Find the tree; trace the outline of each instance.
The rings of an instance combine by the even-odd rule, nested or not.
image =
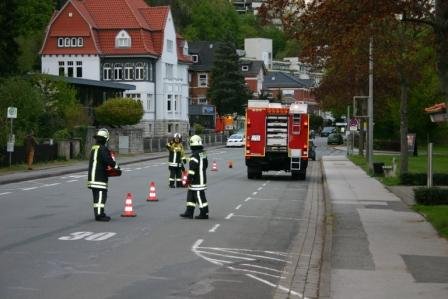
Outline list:
[[[14,0],[4,0],[0,2],[0,48],[0,77],[4,77],[10,75],[15,74],[17,70],[17,66],[18,46],[15,40],[17,32],[17,27],[15,21],[17,10],[17,5],[18,1]]]
[[[239,58],[236,52],[236,48],[232,42],[228,41],[220,44],[215,53],[215,59],[211,74],[211,84],[207,94],[212,100],[213,104],[216,106],[217,112],[221,115],[237,112],[238,113],[242,113],[244,108],[243,107],[251,96],[249,91],[245,85],[245,81],[239,66]]]
[[[142,102],[140,101],[127,98],[113,98],[109,99],[101,105],[95,108],[95,114],[97,123],[101,125],[106,125],[114,127],[119,126],[129,125],[133,125],[138,124],[143,116],[144,111],[143,109]]]

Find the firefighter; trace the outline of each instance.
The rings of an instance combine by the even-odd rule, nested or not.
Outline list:
[[[175,133],[172,140],[166,144],[166,147],[169,151],[169,159],[168,164],[170,173],[169,180],[169,187],[172,188],[178,187],[182,187],[182,172],[184,169],[184,164],[186,161],[185,153],[181,140],[182,142],[181,133]]]
[[[87,186],[92,190],[93,196],[93,202],[95,221],[110,221],[111,218],[105,214],[105,204],[107,200],[108,180],[107,168],[110,167],[121,173],[119,166],[112,157],[111,153],[106,144],[109,139],[109,131],[103,128],[98,130],[95,136],[96,144],[92,146],[89,163],[88,178]]]
[[[198,206],[200,210],[200,214],[194,218],[199,219],[209,219],[208,212],[209,214],[208,203],[205,196],[206,184],[206,170],[208,166],[208,162],[206,153],[203,149],[201,137],[197,135],[193,135],[190,139],[189,143],[192,151],[189,161],[188,180],[188,188],[186,208],[185,212],[179,216],[192,219],[194,214],[195,207]]]

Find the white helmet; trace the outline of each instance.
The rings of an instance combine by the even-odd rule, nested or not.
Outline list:
[[[103,128],[99,129],[97,133],[94,137],[103,137],[107,142],[109,139],[109,131],[107,130],[108,129]]]
[[[197,135],[193,135],[190,139],[190,147],[193,146],[202,146],[202,142],[201,137]]]
[[[173,137],[176,138],[178,138],[180,141],[182,138],[182,137],[180,133],[175,133]]]

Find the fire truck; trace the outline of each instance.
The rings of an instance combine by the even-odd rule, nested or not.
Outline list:
[[[302,102],[296,102],[289,105],[283,105],[279,103],[271,103],[266,100],[249,100],[246,112],[246,132],[245,161],[247,168],[247,177],[250,179],[261,178],[263,171],[279,170],[283,170],[291,173],[293,179],[305,180],[308,161],[309,133],[309,117],[307,113],[307,104]]]

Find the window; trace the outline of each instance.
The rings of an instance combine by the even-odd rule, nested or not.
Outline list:
[[[78,37],[77,40],[77,46],[79,47],[83,47],[83,38],[82,37]]]
[[[168,124],[168,133],[172,133],[174,131],[172,129],[173,125],[172,124]]]
[[[198,87],[207,87],[208,85],[208,75],[205,73],[201,73],[199,74],[198,75]]]
[[[66,37],[64,41],[66,41],[64,43],[65,47],[70,47],[70,43],[71,39],[67,37],[67,39]]]
[[[207,98],[203,97],[199,98],[198,99],[198,103],[201,104],[208,104]]]
[[[135,73],[135,79],[138,80],[144,80],[144,64],[142,63],[138,63],[136,64]]]
[[[152,110],[151,105],[153,95],[151,94],[147,94],[146,106],[146,110],[149,111],[151,111]]]
[[[72,47],[76,47],[77,45],[77,38],[76,37],[72,37],[71,40],[71,45]]]
[[[76,77],[81,78],[82,78],[82,61],[77,61],[76,64]]]
[[[58,43],[58,47],[64,47],[64,38],[58,38],[57,41]]]
[[[149,63],[148,75],[148,79],[149,81],[153,81],[153,64],[151,63]]]
[[[124,70],[125,80],[133,80],[134,78],[134,71],[133,64],[129,63],[128,62],[125,66]]]
[[[59,76],[64,76],[65,74],[65,63],[64,61],[60,61],[58,62],[59,66]]]
[[[166,78],[173,78],[173,64],[170,64],[166,63]]]
[[[242,67],[242,71],[248,71],[249,69],[250,68],[246,65],[243,65]]]
[[[111,80],[112,70],[111,65],[109,63],[105,63],[103,67],[103,80]]]
[[[118,48],[127,48],[131,47],[131,39],[128,33],[124,30],[122,30],[116,35],[115,42],[115,47]]]
[[[125,94],[125,97],[137,100],[140,100],[141,102],[141,94],[139,93],[129,93]]]
[[[74,75],[74,65],[73,61],[69,61],[67,62],[68,66],[67,71],[67,76],[69,77],[73,77]]]
[[[179,132],[179,124],[175,124],[175,131],[178,132]]]
[[[173,51],[173,41],[171,40],[167,40],[167,52],[172,53]]]
[[[172,95],[167,95],[167,111],[172,111]]]
[[[117,80],[122,80],[123,78],[123,73],[122,64],[115,64],[114,67],[114,79]]]
[[[192,57],[192,59],[193,63],[197,63],[198,61],[198,55],[197,54],[193,54]]]
[[[176,95],[174,97],[174,111],[178,111],[178,97],[180,96]]]

